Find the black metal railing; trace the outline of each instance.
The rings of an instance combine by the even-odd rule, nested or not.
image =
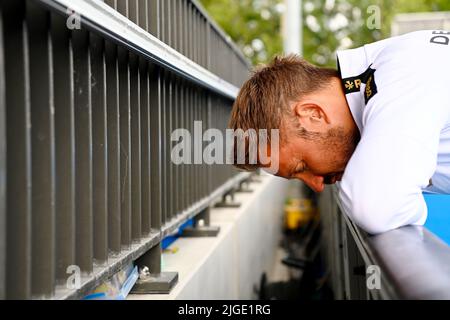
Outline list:
[[[159,261],[161,239],[185,221],[203,210],[214,200],[248,177],[245,173],[239,174],[227,165],[186,164],[176,165],[170,161],[172,142],[169,135],[175,128],[186,128],[193,132],[194,120],[202,121],[203,128],[217,128],[224,131],[232,103],[240,86],[248,75],[249,63],[195,1],[185,0],[71,0],[3,0],[0,6],[0,298],[79,298],[122,267],[149,252]],[[69,265],[77,265],[82,271],[81,287],[76,289],[66,288]]]
[[[323,229],[323,251],[328,266],[329,278],[336,299],[357,300],[402,299],[450,299],[450,247],[423,226],[406,226],[376,235],[369,235],[360,228],[349,218],[341,204],[338,194],[338,186],[327,187],[320,197],[319,205]]]

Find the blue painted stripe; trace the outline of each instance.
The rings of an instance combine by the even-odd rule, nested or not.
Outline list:
[[[188,220],[185,223],[180,226],[178,231],[175,235],[171,235],[164,238],[161,243],[162,250],[166,249],[167,248],[174,242],[178,239],[183,229],[189,226],[192,227],[194,226],[194,219],[192,218]]]
[[[445,242],[450,245],[450,195],[436,194],[424,194],[424,197],[427,204],[428,210],[428,217],[425,226],[428,229],[443,240]]]

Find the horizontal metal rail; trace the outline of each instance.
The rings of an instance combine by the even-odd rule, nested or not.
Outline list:
[[[227,43],[237,55],[244,64],[245,65],[250,69],[251,68],[251,64],[234,42],[231,40],[230,36],[225,33],[221,28],[209,15],[200,3],[196,0],[192,0],[192,2],[201,13],[203,15],[207,18],[208,21],[211,26]]]
[[[340,200],[337,185],[328,189],[323,196],[321,213],[329,234],[325,244],[329,251],[328,258],[331,269],[336,297],[342,299],[450,299],[450,247],[423,226],[407,226],[376,235],[369,235],[355,224],[345,212],[345,209]],[[375,266],[380,268],[380,288],[368,288],[366,281],[368,276],[365,272],[369,266]],[[324,204],[329,201],[329,205]]]
[[[97,0],[36,0],[61,13],[67,15],[68,9],[80,15],[82,24],[92,30],[97,32],[104,37],[114,41],[169,70],[219,94],[233,99],[237,96],[238,88],[198,65],[167,45],[138,26],[101,1]]]

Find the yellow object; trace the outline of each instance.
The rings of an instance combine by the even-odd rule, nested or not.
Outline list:
[[[169,253],[174,254],[178,252],[179,248],[177,247],[173,247],[171,248],[167,248],[162,251],[165,253]]]
[[[304,225],[315,217],[316,209],[313,204],[311,199],[305,199],[289,198],[286,202],[284,210],[285,212],[285,227],[290,230],[294,230]]]

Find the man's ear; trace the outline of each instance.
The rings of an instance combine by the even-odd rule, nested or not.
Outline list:
[[[294,114],[297,118],[301,126],[308,130],[316,131],[317,127],[322,125],[328,122],[326,115],[322,108],[317,104],[313,102],[296,102],[293,106],[293,110]]]

